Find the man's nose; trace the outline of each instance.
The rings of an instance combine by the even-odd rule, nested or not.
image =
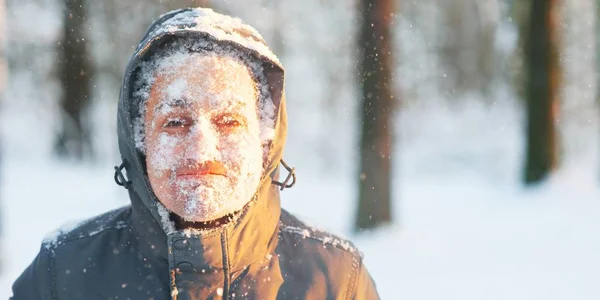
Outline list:
[[[209,120],[202,120],[197,122],[191,127],[187,138],[186,157],[188,159],[193,159],[199,162],[210,160],[214,160],[217,156],[218,153],[217,148],[217,135]]]

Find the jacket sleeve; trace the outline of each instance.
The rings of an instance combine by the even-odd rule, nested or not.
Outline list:
[[[376,289],[376,285],[365,266],[361,259],[356,281],[354,288],[354,292],[351,299],[356,300],[376,300],[380,299],[380,298]]]
[[[14,283],[12,287],[13,296],[9,300],[52,300],[52,285],[51,275],[52,271],[51,266],[51,250],[42,245],[41,250],[33,261],[18,278]]]

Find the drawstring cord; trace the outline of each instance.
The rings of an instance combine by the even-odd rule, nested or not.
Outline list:
[[[127,179],[121,170],[125,169],[126,163],[124,159],[123,162],[120,166],[115,166],[114,168],[115,170],[114,179],[117,185],[124,187],[124,188],[128,189],[132,182],[128,180]]]
[[[288,174],[286,178],[283,182],[277,182],[279,181],[272,180],[272,184],[276,185],[280,187],[280,191],[282,191],[287,188],[290,188],[294,186],[296,182],[296,178],[295,169],[287,165],[283,159],[280,160],[282,166],[288,171]],[[291,184],[290,182],[291,179]]]
[[[284,189],[293,187],[295,184],[297,179],[296,176],[295,169],[286,164],[282,158],[280,162],[283,167],[288,171],[288,174],[283,182],[275,181],[277,180],[272,180],[272,184],[276,185],[280,187],[280,191],[283,191]],[[116,184],[125,188],[128,189],[132,182],[127,179],[123,173],[126,165],[125,159],[122,164],[114,167],[115,171],[114,176],[114,180]]]

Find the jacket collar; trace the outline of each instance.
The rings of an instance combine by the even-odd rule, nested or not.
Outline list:
[[[173,266],[182,261],[188,262],[199,270],[223,269],[227,268],[233,271],[238,271],[255,262],[265,259],[273,250],[277,242],[277,230],[278,222],[281,212],[278,188],[274,185],[268,184],[259,190],[259,197],[247,205],[238,220],[219,229],[203,234],[187,234],[183,231],[176,231],[167,234],[160,223],[152,215],[144,205],[139,205],[142,201],[132,201],[132,217],[133,229],[137,237],[140,251],[143,255],[151,259],[166,262]],[[129,189],[130,197],[134,198],[139,197],[134,189]],[[172,257],[177,252],[178,256]]]

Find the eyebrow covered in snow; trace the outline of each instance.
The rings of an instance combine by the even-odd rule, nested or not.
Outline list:
[[[276,107],[272,99],[267,78],[261,61],[253,58],[238,49],[220,45],[213,41],[194,39],[182,39],[165,46],[155,53],[144,62],[135,77],[133,98],[138,107],[134,121],[134,138],[136,146],[143,154],[146,150],[144,121],[147,101],[150,97],[152,87],[156,82],[156,76],[160,74],[164,76],[166,80],[171,81],[167,89],[159,92],[163,98],[151,111],[155,114],[164,115],[186,107],[186,103],[194,103],[198,101],[209,100],[209,109],[221,112],[230,112],[245,111],[254,105],[247,95],[241,95],[227,92],[228,87],[218,92],[208,93],[203,88],[209,89],[217,87],[200,87],[198,82],[192,83],[184,78],[178,78],[178,70],[177,65],[185,64],[192,57],[207,57],[212,60],[218,57],[224,57],[231,58],[244,65],[250,72],[256,83],[256,88],[252,99],[256,100],[256,112],[259,118],[260,128],[260,138],[265,146],[265,153],[269,151],[269,141],[275,137]],[[182,100],[185,102],[176,104],[172,101]],[[232,81],[236,78],[228,78]],[[222,67],[220,62],[217,66]],[[220,97],[215,97],[218,93]]]
[[[165,109],[168,108],[186,108],[191,106],[191,101],[190,101],[186,99],[171,99],[173,100],[160,101],[162,102],[155,106],[154,110],[153,110],[155,114],[161,113],[165,113]]]
[[[156,114],[164,114],[168,113],[170,109],[176,108],[180,109],[189,108],[193,107],[194,101],[187,98],[182,98],[178,99],[173,99],[161,101],[152,111]],[[231,97],[224,108],[224,110],[229,111],[244,108],[248,105],[247,100],[241,97]]]

